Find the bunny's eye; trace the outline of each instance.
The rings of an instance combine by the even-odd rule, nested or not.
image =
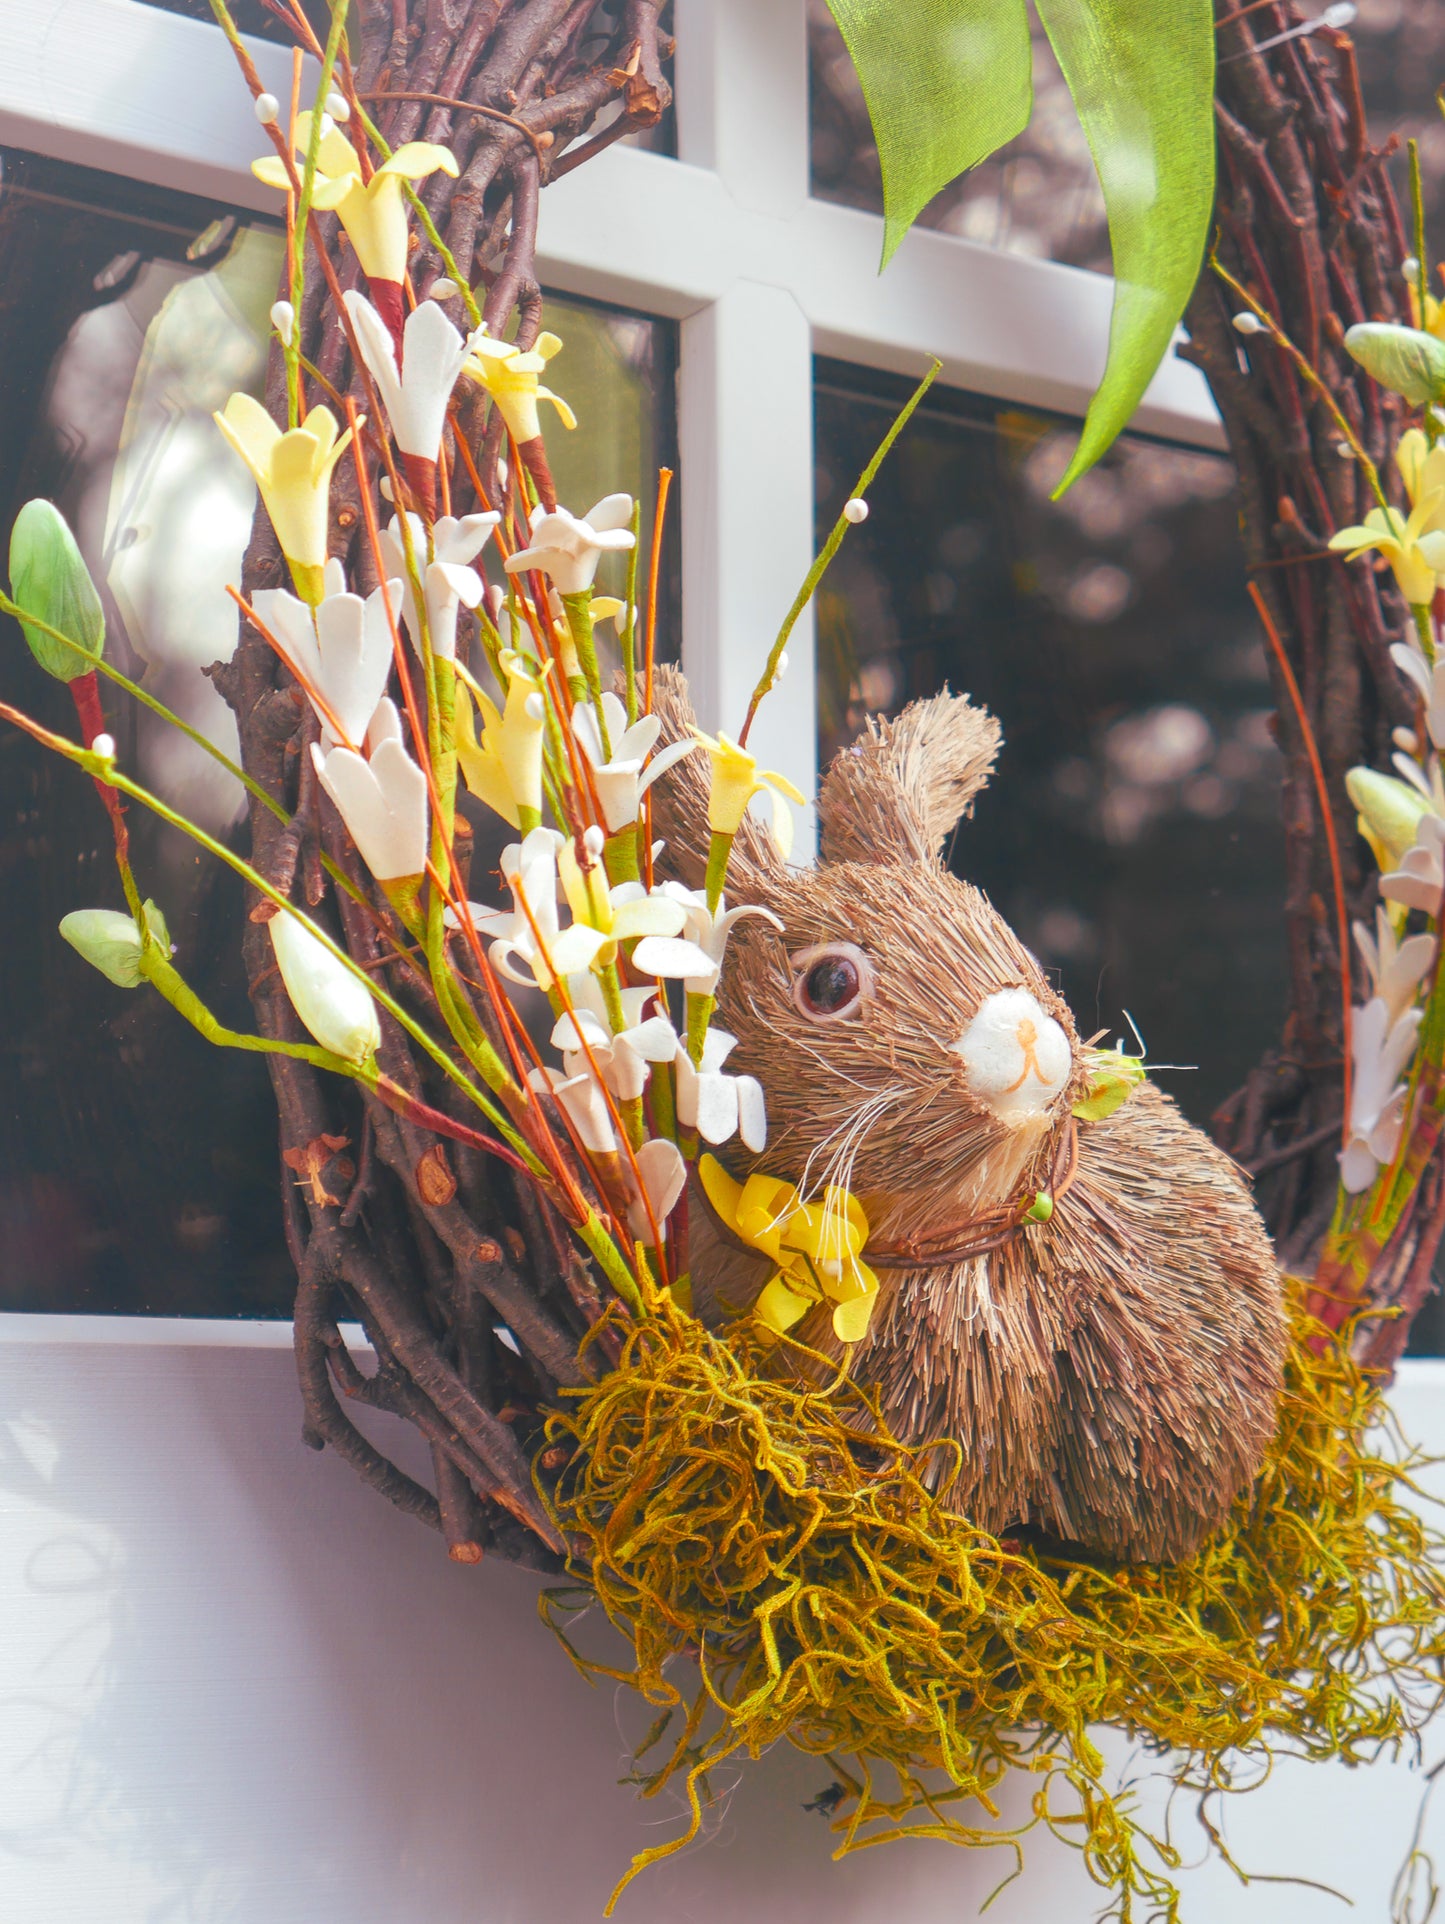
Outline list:
[[[791,957],[794,973],[792,993],[795,1006],[813,1022],[827,1022],[851,1019],[861,1014],[873,981],[873,966],[862,950],[853,945],[842,943],[811,948]]]

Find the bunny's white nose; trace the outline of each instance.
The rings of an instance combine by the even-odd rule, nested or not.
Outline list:
[[[999,1118],[1015,1123],[1043,1115],[1067,1084],[1073,1069],[1072,1049],[1066,1032],[1029,991],[1014,987],[986,998],[952,1049],[964,1062],[968,1089]]]

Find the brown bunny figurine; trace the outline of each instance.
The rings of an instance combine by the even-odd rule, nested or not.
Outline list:
[[[1072,1111],[1089,1081],[1071,1015],[1037,963],[982,895],[944,869],[939,850],[986,780],[1000,744],[997,723],[963,698],[942,694],[870,729],[832,761],[818,797],[822,858],[812,870],[788,869],[751,819],[735,840],[727,896],[773,912],[735,924],[719,993],[718,1023],[738,1039],[729,1065],[762,1081],[770,1119],[766,1153],[751,1160],[735,1142],[721,1156],[738,1178],[760,1169],[815,1193],[833,1181],[853,1191],[869,1217],[866,1260],[882,1278],[871,1328],[852,1356],[857,1378],[876,1387],[894,1433],[914,1443],[951,1438],[960,1448],[930,1458],[948,1505],[993,1532],[1026,1527],[1126,1560],[1170,1561],[1189,1555],[1256,1471],[1274,1424],[1285,1338],[1280,1282],[1270,1243],[1235,1166],[1148,1083],[1105,1120],[1075,1123]],[[690,1267],[701,1314],[754,1301],[771,1265],[729,1237],[693,1184]],[[662,870],[695,888],[703,875],[708,841],[706,760],[690,756],[653,793]],[[682,677],[666,671],[656,705],[671,736],[684,735],[692,718]],[[796,1333],[819,1351],[838,1353],[827,1308],[810,1313]],[[1051,1221],[1019,1223],[1023,1201],[1042,1188],[1058,1194]]]

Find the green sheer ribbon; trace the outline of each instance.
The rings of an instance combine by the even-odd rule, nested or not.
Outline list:
[[[1211,0],[1034,0],[1079,114],[1103,189],[1114,265],[1115,291],[1106,367],[1060,492],[1098,460],[1129,420],[1166,352],[1200,271],[1214,193],[1214,39]],[[926,203],[955,177],[989,156],[1026,127],[1032,106],[1031,41],[1025,0],[856,0],[827,0],[863,86],[881,162],[885,205],[884,266]]]

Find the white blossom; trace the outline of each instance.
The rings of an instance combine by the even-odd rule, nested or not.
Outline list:
[[[532,829],[522,842],[510,844],[501,853],[500,868],[514,899],[512,912],[494,911],[477,904],[468,904],[469,917],[477,931],[494,938],[489,953],[493,967],[509,981],[548,990],[558,978],[589,968],[609,938],[583,921],[563,930],[559,924],[557,855],[564,838],[549,828]],[[456,926],[453,911],[446,912],[449,925]],[[527,973],[514,966],[520,960]]]
[[[435,302],[421,302],[404,322],[402,362],[399,373],[393,341],[385,321],[366,297],[353,288],[342,296],[352,321],[360,353],[380,393],[396,442],[402,453],[426,462],[435,462],[440,449],[448,404],[472,345],[472,337],[462,335]]]
[[[321,784],[333,801],[366,864],[379,883],[421,876],[426,865],[428,816],[426,776],[402,743],[399,715],[389,697],[381,699],[367,733],[368,758],[347,747],[335,747],[327,754],[314,744],[311,751]]]
[[[509,573],[520,574],[535,570],[547,575],[563,597],[581,593],[591,588],[603,552],[628,552],[635,544],[630,527],[633,505],[632,496],[619,492],[601,499],[580,519],[561,507],[548,511],[539,504],[531,513],[531,545],[507,558],[503,565]]]
[[[1416,646],[1397,642],[1390,649],[1391,658],[1419,693],[1426,710],[1426,724],[1432,743],[1437,749],[1445,748],[1445,661],[1430,665]]]
[[[573,731],[589,762],[609,835],[633,826],[639,817],[642,796],[657,778],[700,745],[694,740],[672,743],[647,762],[662,727],[659,717],[645,714],[628,727],[624,705],[610,690],[601,695],[611,755],[605,755],[595,705],[578,701],[572,711]]]
[[[1354,1013],[1351,1042],[1353,1071],[1349,1120],[1349,1140],[1340,1157],[1341,1183],[1349,1193],[1360,1193],[1370,1187],[1380,1167],[1390,1162],[1399,1148],[1408,1090],[1401,1076],[1412,1055],[1423,1014],[1419,1008],[1408,1009],[1392,1021],[1385,999],[1376,995]]]
[[[1387,900],[1434,915],[1439,912],[1445,891],[1445,818],[1425,812],[1416,827],[1416,842],[1404,854],[1397,869],[1383,874],[1380,881],[1380,893]]]
[[[258,590],[253,597],[254,610],[313,703],[322,724],[322,751],[336,747],[339,737],[331,722],[333,716],[345,745],[355,748],[363,741],[386,687],[393,661],[392,629],[387,605],[394,611],[401,607],[402,583],[394,578],[365,599],[346,591],[342,563],[334,558],[326,563],[324,596],[316,608],[285,590]]]
[[[765,1148],[767,1132],[765,1098],[760,1084],[752,1076],[731,1076],[723,1073],[723,1065],[736,1043],[736,1037],[712,1025],[706,1033],[700,1067],[694,1065],[684,1043],[680,1043],[674,1062],[678,1122],[715,1146],[738,1134],[746,1146],[758,1154]]]
[[[1376,908],[1376,934],[1373,938],[1361,922],[1353,923],[1354,939],[1367,972],[1372,995],[1384,1000],[1391,1025],[1413,1003],[1416,988],[1433,963],[1436,955],[1436,938],[1426,933],[1410,935],[1402,942],[1398,941],[1388,912],[1383,908]]]
[[[619,1146],[604,1092],[595,1079],[588,1073],[568,1077],[553,1068],[544,1066],[531,1070],[528,1081],[534,1089],[552,1094],[575,1130],[584,1149],[593,1154],[615,1154]]]
[[[612,1094],[620,1100],[634,1100],[642,1096],[653,1064],[673,1061],[680,1041],[667,1015],[657,1014],[634,1021],[615,1034],[591,1009],[574,1005],[572,1012],[563,1014],[552,1031],[551,1044],[563,1052],[564,1073],[568,1076],[592,1072],[592,1063]],[[643,1001],[651,999],[656,992],[643,990]]]
[[[637,1240],[651,1243],[653,1237],[653,1223],[660,1233],[686,1186],[687,1166],[677,1146],[661,1137],[644,1142],[635,1152],[634,1158],[646,1204],[639,1198],[629,1206],[629,1228]]]
[[[483,598],[486,587],[479,572],[471,566],[501,519],[497,512],[476,513],[460,518],[440,516],[432,524],[429,562],[426,529],[421,517],[412,511],[406,518],[414,562],[423,575],[428,629],[433,653],[454,659],[458,605],[475,608]],[[402,581],[404,623],[414,648],[421,655],[421,630],[399,515],[394,517],[379,539],[385,566]]]
[[[653,892],[675,902],[685,910],[684,936],[677,938],[651,938],[639,943],[632,960],[639,971],[653,976],[682,977],[687,994],[714,996],[719,984],[728,938],[737,921],[749,916],[760,917],[781,933],[784,924],[770,911],[757,905],[744,905],[728,910],[725,896],[719,898],[716,914],[709,910],[705,891],[689,889],[669,880]]]

